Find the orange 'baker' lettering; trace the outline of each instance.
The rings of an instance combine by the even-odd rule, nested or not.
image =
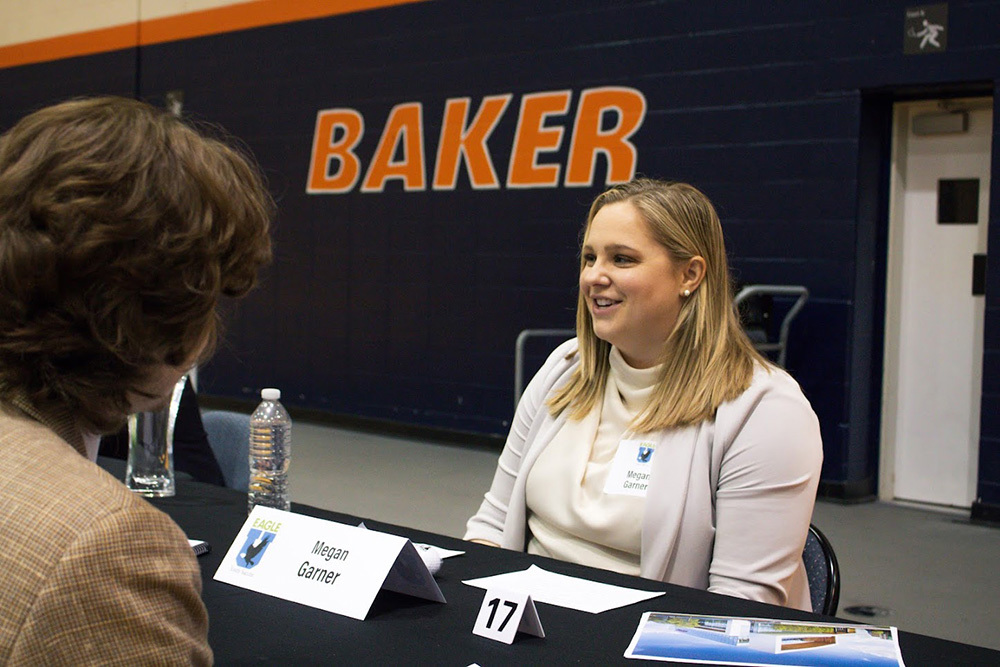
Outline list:
[[[486,144],[509,102],[511,94],[484,97],[474,120],[466,127],[471,100],[467,98],[456,98],[447,100],[443,118],[440,139],[438,146],[433,183],[434,190],[452,190],[456,187],[460,160],[464,156],[471,185],[475,189],[495,189],[499,187],[499,181]]]
[[[646,110],[646,100],[640,91],[631,88],[611,87],[583,90],[579,102],[568,159],[565,184],[568,188],[593,185],[594,173],[598,154],[604,154],[608,163],[606,184],[626,183],[634,177],[637,160],[637,149],[629,140],[643,122]],[[602,130],[603,119],[608,112],[617,113],[617,123],[609,129]]]
[[[340,193],[349,192],[355,185],[359,177],[361,168],[360,161],[353,150],[362,137],[364,129],[363,117],[354,109],[338,108],[318,111],[307,183],[307,193]],[[339,165],[335,174],[329,174],[331,160],[337,160]],[[340,137],[336,137],[339,131]]]
[[[609,86],[582,90],[576,108],[565,163],[552,156],[549,162],[539,163],[540,156],[561,151],[569,120],[555,121],[549,117],[569,114],[573,90],[534,92],[522,96],[508,163],[506,186],[512,189],[558,187],[565,166],[564,187],[592,187],[600,158],[606,161],[606,184],[625,183],[636,175],[639,152],[632,138],[644,122],[648,104],[642,92],[633,88]],[[361,192],[382,192],[390,179],[400,179],[405,191],[425,191],[429,166],[426,162],[422,102],[406,102],[392,107],[363,178],[364,163],[356,152],[365,130],[363,117],[357,110],[345,108],[328,109],[318,112],[306,187],[309,194],[348,193],[362,180]],[[463,160],[472,189],[492,191],[501,187],[488,143],[510,104],[512,93],[485,96],[470,122],[473,100],[468,97],[446,99],[433,169],[433,190],[455,190]]]
[[[397,178],[402,180],[406,191],[425,190],[425,172],[422,121],[422,104],[418,102],[396,105],[391,111],[362,185],[361,192],[381,192],[387,180]],[[393,159],[401,142],[402,144],[402,157],[398,160]]]
[[[514,188],[554,187],[558,184],[560,166],[555,164],[539,165],[537,159],[539,152],[550,152],[558,150],[561,144],[564,131],[563,127],[544,127],[548,115],[565,114],[569,107],[571,91],[566,90],[529,94],[522,97],[520,113],[508,170],[507,187]]]

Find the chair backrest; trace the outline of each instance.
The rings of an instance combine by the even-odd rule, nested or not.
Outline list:
[[[822,532],[815,525],[810,525],[803,553],[803,560],[807,574],[813,612],[828,615],[835,615],[839,603],[840,585],[839,565],[831,544]]]
[[[221,469],[227,487],[247,491],[249,484],[249,449],[250,419],[249,415],[228,411],[210,411],[202,411],[202,421],[211,447]]]

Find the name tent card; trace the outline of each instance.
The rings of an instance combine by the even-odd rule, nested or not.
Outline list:
[[[544,638],[545,634],[538,616],[536,607],[529,594],[515,591],[491,588],[487,589],[472,634],[508,644],[512,644],[518,631],[538,637]]]
[[[213,579],[244,588],[361,620],[365,618],[379,591],[384,589],[438,602],[446,602],[443,594],[412,543],[406,538],[265,507],[256,506],[229,549]]]

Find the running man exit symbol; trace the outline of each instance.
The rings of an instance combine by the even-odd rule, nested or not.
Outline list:
[[[947,44],[948,10],[947,4],[937,4],[909,8],[905,9],[904,28],[904,54],[916,54],[942,52],[946,50]]]

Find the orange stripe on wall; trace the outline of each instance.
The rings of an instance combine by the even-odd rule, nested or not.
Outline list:
[[[283,23],[318,18],[422,1],[417,0],[256,0],[243,3],[141,22],[140,39],[141,44],[152,44]]]
[[[138,42],[138,26],[134,23],[116,26],[0,47],[0,68],[4,68],[26,64],[54,60],[117,50],[136,46]]]
[[[419,0],[253,0],[253,1],[155,19],[5,46],[0,47],[0,68],[50,61],[117,50],[142,45],[155,44],[271,25],[332,16],[379,8],[425,1]]]

